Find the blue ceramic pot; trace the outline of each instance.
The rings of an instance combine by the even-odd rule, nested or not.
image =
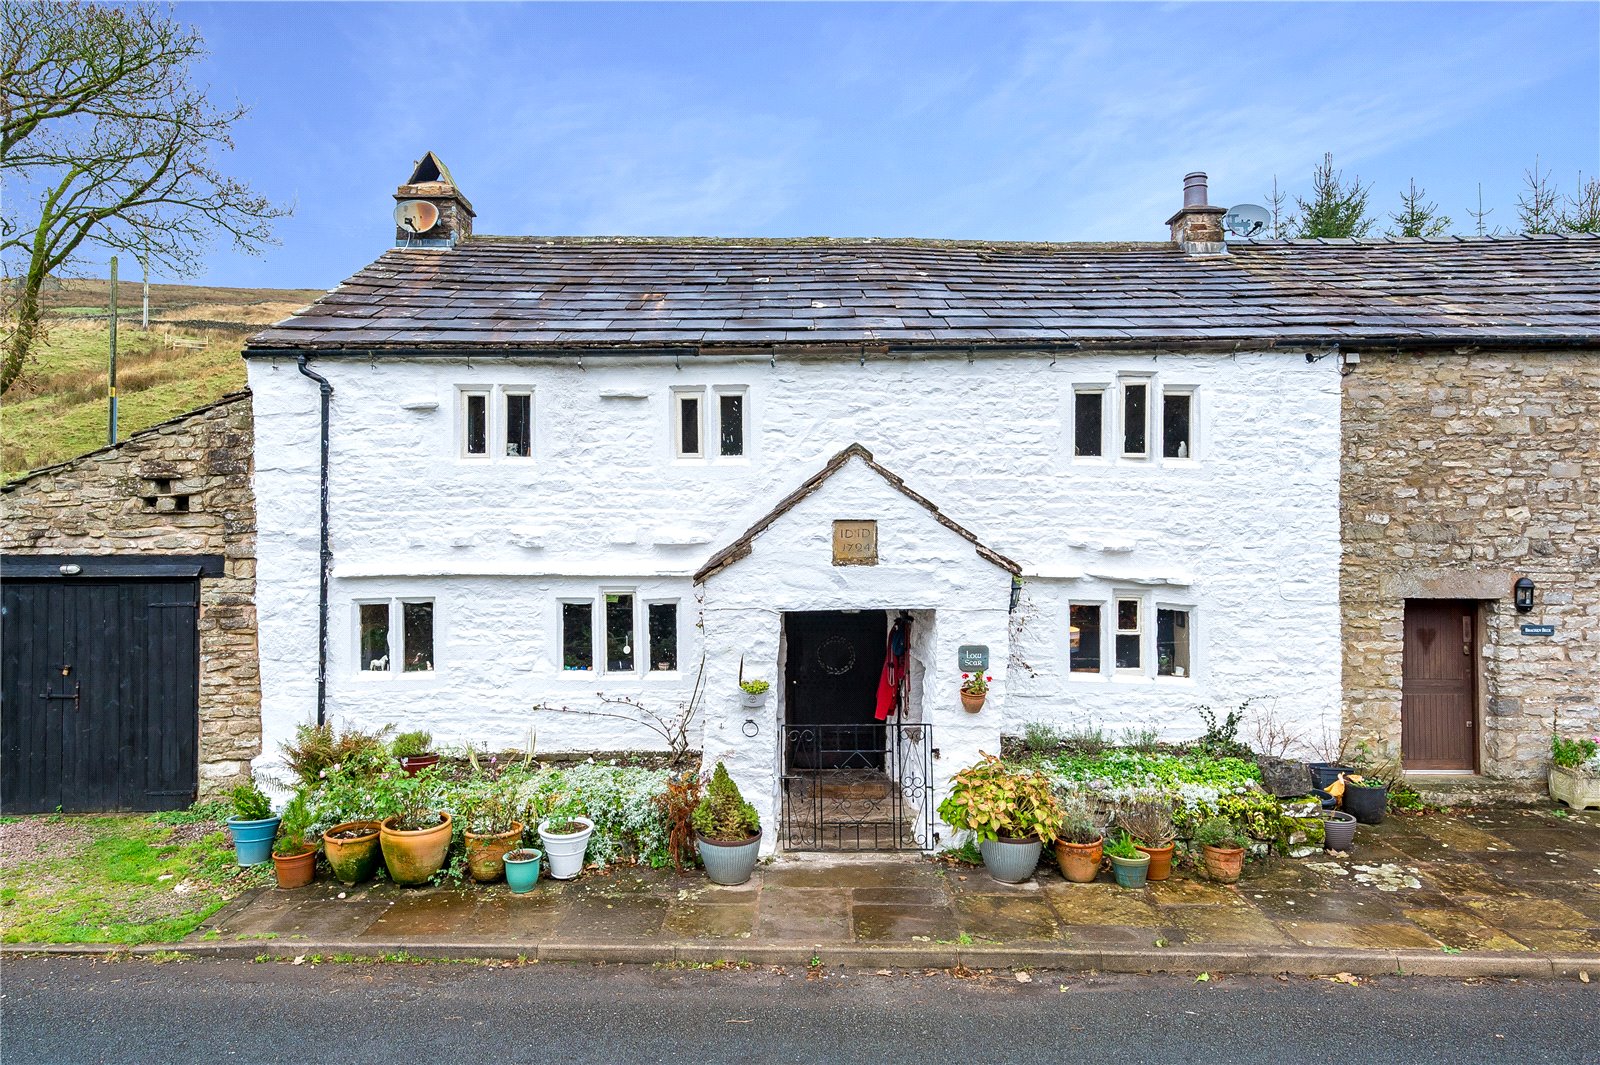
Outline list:
[[[743,884],[749,880],[758,861],[761,835],[758,831],[756,836],[746,841],[738,842],[722,842],[709,839],[702,835],[697,837],[698,851],[709,879],[718,885],[735,886]]]
[[[521,850],[508,853],[504,859],[504,865],[506,880],[513,893],[521,894],[532,890],[539,879],[542,853],[536,850]],[[523,859],[516,855],[532,855]]]
[[[235,817],[228,818],[227,826],[233,840],[238,864],[243,867],[261,864],[270,859],[272,847],[280,821],[279,817],[273,817],[257,820],[246,820]]]
[[[1004,838],[980,843],[980,850],[985,867],[991,876],[999,882],[1011,884],[1020,883],[1030,878],[1036,869],[1042,850],[1042,842],[1035,838]]]
[[[1148,855],[1142,855],[1137,859],[1131,859],[1110,855],[1116,881],[1121,888],[1143,888],[1146,884],[1150,859]]]

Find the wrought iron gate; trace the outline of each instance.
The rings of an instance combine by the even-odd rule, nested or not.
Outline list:
[[[931,766],[932,726],[914,721],[858,724],[786,725],[783,737],[783,846],[794,851],[873,851],[924,850],[932,847],[933,817]]]

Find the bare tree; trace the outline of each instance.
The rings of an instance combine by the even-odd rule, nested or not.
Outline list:
[[[199,33],[157,6],[2,0],[0,10],[0,172],[8,191],[0,223],[0,257],[5,261],[8,333],[0,363],[0,394],[9,389],[21,373],[40,333],[40,291],[46,280],[71,266],[88,247],[128,252],[177,276],[194,274],[214,234],[225,232],[239,249],[255,253],[272,241],[272,222],[288,213],[217,167],[217,157],[232,149],[231,128],[247,111],[241,104],[216,108],[192,79],[192,67],[206,53]]]
[[[1555,186],[1549,182],[1549,172],[1541,170],[1539,159],[1536,155],[1534,167],[1524,172],[1524,193],[1518,197],[1518,212],[1524,234],[1543,234],[1556,232],[1560,223],[1560,197]]]
[[[1401,193],[1402,209],[1389,215],[1396,228],[1389,230],[1389,236],[1406,237],[1433,237],[1445,234],[1451,224],[1450,217],[1439,213],[1437,204],[1425,201],[1425,191],[1417,188],[1415,181],[1410,179],[1407,191]]]
[[[1600,178],[1592,177],[1585,182],[1580,171],[1578,178],[1578,194],[1566,198],[1566,207],[1562,210],[1559,226],[1565,232],[1600,233]]]
[[[1296,236],[1303,238],[1345,238],[1366,236],[1375,222],[1366,213],[1371,191],[1371,185],[1362,185],[1358,176],[1348,185],[1344,182],[1342,172],[1334,170],[1331,153],[1325,153],[1323,163],[1315,168],[1312,183],[1312,197],[1309,201],[1296,196],[1295,201],[1299,213],[1290,221]]]
[[[1285,212],[1285,207],[1287,200],[1287,193],[1280,189],[1277,176],[1273,175],[1272,193],[1266,197],[1271,215],[1271,235],[1273,239],[1284,239],[1289,233],[1289,219]]]
[[[1483,208],[1482,186],[1480,181],[1477,187],[1477,210],[1468,209],[1468,214],[1473,218],[1477,237],[1481,237],[1498,232],[1498,226],[1491,230],[1486,225],[1487,216],[1493,213],[1493,208]]]

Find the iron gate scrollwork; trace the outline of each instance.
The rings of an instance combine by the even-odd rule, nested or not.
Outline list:
[[[783,740],[783,843],[787,849],[805,851],[882,851],[931,849],[933,837],[932,726],[917,721],[888,723],[785,725]]]

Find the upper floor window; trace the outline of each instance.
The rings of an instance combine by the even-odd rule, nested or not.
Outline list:
[[[700,387],[676,388],[672,390],[672,429],[675,456],[680,459],[737,458],[745,456],[748,431],[748,407],[746,390],[742,387],[718,387],[712,389],[708,399],[707,389]]]
[[[486,386],[461,389],[459,409],[459,451],[464,458],[475,459],[506,458],[531,458],[533,454],[533,396],[531,390],[512,386]]]
[[[1113,386],[1097,384],[1075,385],[1072,398],[1072,443],[1074,459],[1118,457],[1123,460],[1146,461],[1158,457],[1163,460],[1190,460],[1196,458],[1197,412],[1195,387],[1187,385],[1167,385],[1155,375],[1125,375]]]

